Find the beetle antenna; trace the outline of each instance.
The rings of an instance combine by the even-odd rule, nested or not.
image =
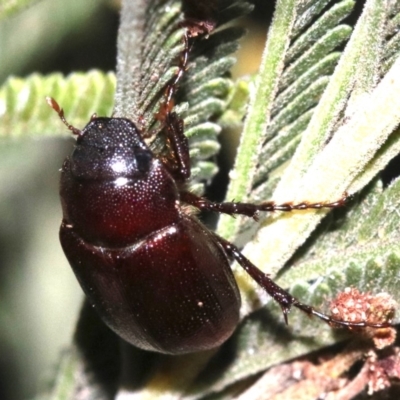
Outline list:
[[[61,120],[74,135],[80,136],[82,135],[82,131],[68,123],[64,115],[64,111],[59,105],[55,99],[47,96],[46,99],[47,104],[55,111],[56,111],[58,115]]]

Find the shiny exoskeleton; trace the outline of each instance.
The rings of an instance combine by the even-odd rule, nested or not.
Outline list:
[[[141,138],[140,133],[131,121],[124,119],[97,118],[90,122],[78,138],[75,150],[62,166],[61,193],[63,216],[60,237],[64,251],[83,289],[107,324],[125,340],[141,348],[174,354],[207,349],[220,344],[230,336],[238,322],[240,297],[226,254],[214,237],[197,219],[186,212],[182,206],[176,182],[161,161],[154,157]]]
[[[166,94],[158,118],[162,121],[171,152],[171,158],[157,158],[143,140],[144,135],[133,121],[122,118],[100,118],[95,115],[82,131],[65,122],[63,111],[52,98],[46,100],[77,138],[76,145],[72,155],[66,159],[62,167],[60,191],[63,213],[60,237],[63,249],[86,295],[106,324],[126,341],[143,349],[170,354],[179,354],[204,350],[219,346],[231,335],[239,321],[240,294],[229,264],[234,260],[281,305],[286,320],[290,308],[294,306],[329,323],[355,327],[388,325],[341,321],[321,313],[302,303],[278,286],[241,254],[238,248],[207,229],[193,214],[194,208],[255,217],[259,211],[291,210],[342,206],[346,200],[345,196],[337,202],[286,204],[276,205],[272,201],[256,205],[248,203],[214,203],[188,192],[185,185],[190,176],[190,163],[187,139],[184,134],[182,121],[172,110],[172,97],[178,82],[186,68],[191,31],[188,27],[185,34],[185,48],[181,57],[177,77],[166,87]],[[198,25],[195,31],[197,36],[203,25]]]

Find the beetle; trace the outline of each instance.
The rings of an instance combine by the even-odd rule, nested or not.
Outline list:
[[[186,186],[191,174],[188,142],[184,132],[183,120],[172,110],[175,91],[186,68],[190,48],[189,43],[204,25],[197,25],[195,29],[186,28],[184,35],[185,46],[181,56],[177,76],[166,86],[164,99],[157,117],[162,123],[170,150],[169,159],[157,157],[143,140],[146,135],[135,122],[125,118],[92,117],[84,129],[80,130],[66,122],[63,110],[53,98],[47,98],[48,103],[77,138],[75,149],[64,162],[61,172],[60,193],[63,215],[60,231],[60,240],[66,256],[86,295],[106,324],[124,340],[142,349],[174,355],[201,351],[217,347],[231,336],[239,321],[240,295],[230,264],[235,261],[281,306],[286,323],[289,310],[294,306],[329,323],[353,327],[380,327],[388,325],[338,320],[302,303],[276,284],[244,256],[237,247],[206,228],[197,218],[193,210],[206,210],[233,215],[240,214],[255,218],[259,211],[285,211],[339,207],[346,203],[347,195],[337,201],[299,204],[266,202],[260,204],[242,203],[215,203],[191,193]]]

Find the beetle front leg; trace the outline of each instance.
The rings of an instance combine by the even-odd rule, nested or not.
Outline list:
[[[167,136],[169,140],[176,164],[176,168],[171,171],[173,173],[176,180],[184,182],[189,178],[191,173],[190,160],[189,147],[188,140],[184,133],[184,124],[182,119],[174,112],[167,114],[166,118]]]

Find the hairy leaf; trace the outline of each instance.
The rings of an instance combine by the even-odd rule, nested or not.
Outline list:
[[[398,138],[391,132],[400,119],[397,112],[391,111],[386,121],[377,116],[373,117],[374,108],[388,107],[388,102],[398,88],[396,76],[400,76],[396,65],[380,83],[369,99],[370,108],[360,107],[354,110],[356,93],[373,91],[376,57],[380,58],[384,34],[382,27],[389,11],[376,2],[368,1],[353,33],[350,26],[340,22],[352,12],[355,1],[336,2],[324,1],[299,2],[284,0],[278,2],[259,74],[255,79],[255,88],[250,93],[250,102],[227,200],[266,199],[264,195],[273,191],[283,171],[288,196],[279,195],[282,200],[321,200],[339,198],[370,160],[379,155],[381,145],[388,146]],[[248,279],[245,273],[237,267],[236,272],[244,298],[242,314],[246,315],[263,303],[268,304],[263,310],[249,316],[234,337],[213,357],[213,353],[164,359],[142,390],[137,390],[133,399],[160,398],[166,395],[170,398],[202,398],[212,393],[220,393],[214,398],[229,398],[229,393],[235,393],[234,384],[274,365],[344,339],[344,335],[336,335],[330,328],[295,311],[290,315],[290,328],[285,326],[279,307]],[[342,226],[336,236],[329,239],[332,249],[326,256],[335,255],[329,263],[325,260],[323,249],[316,253],[313,247],[310,253],[319,255],[312,265],[311,270],[307,271],[308,260],[297,256],[296,260],[302,269],[298,276],[294,276],[296,269],[287,267],[281,273],[278,281],[302,301],[319,307],[350,285],[362,291],[388,291],[398,302],[398,251],[395,246],[397,231],[393,229],[394,240],[389,247],[379,252],[381,242],[376,242],[375,253],[369,245],[359,258],[355,246],[351,255],[340,251],[340,244],[343,239],[343,230],[349,229],[349,238],[355,237],[351,227]],[[269,230],[245,248],[246,254],[261,268],[278,271],[306,239],[325,212],[301,212],[277,217],[270,226],[264,223]],[[248,227],[240,217],[233,221],[228,217],[222,219],[219,232],[227,237],[232,237],[239,231],[243,235],[237,240],[243,244],[245,235],[249,236]],[[372,67],[364,73],[358,63],[366,35],[370,38],[371,49],[363,57],[363,62]],[[385,202],[395,202],[398,189],[394,188],[388,198],[382,193],[370,193]],[[343,167],[343,175],[338,178],[342,185],[336,184],[336,192],[331,188],[338,166]],[[315,185],[315,190],[303,198],[299,188],[306,184]],[[283,168],[297,150],[294,167]],[[369,118],[374,118],[386,128],[372,127]],[[352,119],[343,119],[347,100]],[[367,115],[371,132],[366,133],[363,123]],[[311,215],[314,222],[305,229],[304,220]],[[380,211],[368,208],[367,220]],[[225,396],[222,391],[229,387],[234,389]],[[202,369],[193,386],[188,385]],[[337,127],[344,124],[342,131],[335,134]],[[359,145],[361,138],[365,138],[364,148]],[[297,195],[289,198],[291,188]],[[389,82],[396,84],[388,91]],[[354,164],[344,164],[345,158]],[[396,110],[397,102],[389,109]],[[230,113],[227,109],[222,120]],[[317,267],[326,266],[321,272]],[[225,359],[231,354],[230,363]],[[188,363],[192,366],[189,374]]]
[[[397,104],[393,107],[387,122],[376,128],[368,123],[368,135],[362,122],[372,111],[365,108],[367,91],[371,91],[376,78],[367,78],[366,71],[357,67],[362,49],[364,64],[371,65],[382,55],[375,48],[371,41],[381,48],[386,36],[382,28],[391,13],[389,9],[379,2],[369,1],[366,5],[342,57],[329,43],[335,37],[337,46],[343,44],[344,37],[334,35],[342,30],[333,24],[325,23],[327,33],[318,30],[323,37],[315,42],[309,41],[309,47],[286,67],[279,72],[275,97],[264,100],[264,109],[271,109],[271,114],[259,113],[258,117],[270,122],[264,133],[253,146],[246,145],[244,137],[238,156],[239,160],[242,151],[252,155],[253,161],[249,163],[255,171],[242,174],[244,166],[240,162],[232,175],[236,178],[231,183],[227,198],[267,200],[266,195],[271,194],[284,165],[297,149],[294,158],[285,172],[273,197],[278,201],[318,201],[339,198],[354,179],[353,187],[358,190],[368,182],[359,175],[363,164],[372,163],[368,177],[369,181],[386,164],[396,151],[398,136],[391,134],[398,121]],[[248,246],[246,252],[258,266],[266,266],[271,272],[278,271],[311,232],[325,212],[307,212],[267,219],[262,225],[255,242],[261,244]],[[239,244],[251,233],[249,223],[238,217],[234,222],[225,216],[221,221],[219,232],[230,237],[239,229]],[[338,24],[346,14],[343,10],[350,12],[354,2],[343,1],[335,5],[325,5],[325,13],[315,16],[317,26],[319,19],[335,18]],[[393,95],[388,92],[391,82],[389,78],[375,89],[376,100],[368,99],[369,104],[374,104],[377,113],[371,120],[382,121],[377,106],[377,100],[386,110]],[[304,33],[297,32],[294,40],[288,45],[287,52],[300,41],[307,43],[304,39],[314,29],[311,25]],[[352,118],[343,128],[343,134],[334,134],[335,129],[345,112],[349,112]],[[319,64],[326,55],[329,68],[318,77]],[[293,69],[298,69],[300,75],[293,81],[287,78]],[[344,110],[350,91],[354,84],[355,89],[350,99],[349,110]],[[366,34],[369,38],[371,51],[365,52],[364,41]],[[304,96],[304,92],[314,90],[320,95]],[[310,66],[303,73],[297,66],[302,64]],[[235,181],[242,178],[248,188],[246,193],[243,185]],[[391,76],[396,76],[397,66],[393,64]],[[366,147],[356,145],[362,137]],[[279,39],[269,45],[277,49]],[[287,100],[291,91],[293,89],[293,100]],[[269,43],[275,40],[274,35],[269,35]],[[288,5],[283,1],[282,5],[287,12]],[[307,104],[312,99],[316,108]],[[338,61],[332,78],[328,79]],[[250,103],[248,118],[253,110]],[[274,68],[270,64],[266,70],[270,71]],[[289,31],[285,35],[290,37],[293,32]],[[383,128],[384,124],[390,124],[389,128]],[[307,78],[307,74],[311,74],[312,80]],[[359,105],[355,113],[354,104]],[[332,135],[334,139],[326,145]],[[279,2],[275,19],[279,12]],[[349,29],[343,26],[342,32]],[[273,115],[274,105],[277,111]],[[247,131],[245,123],[244,136]],[[338,174],[338,166],[342,172]]]
[[[328,2],[318,1],[303,2],[298,7],[288,0],[277,3],[275,16],[266,45],[267,49],[249,108],[236,164],[227,200],[268,200],[272,193],[277,202],[323,201],[340,198],[345,190],[361,190],[400,150],[398,132],[394,131],[400,120],[399,103],[391,104],[399,87],[400,66],[398,56],[393,57],[390,70],[382,71],[386,54],[397,54],[386,49],[394,49],[397,10],[394,2],[367,1],[353,32],[340,22],[354,9],[355,1]],[[359,225],[343,224],[336,228],[337,243],[329,236],[329,250],[310,245],[310,251],[319,261],[291,259],[301,245],[326,213],[310,211],[272,216],[260,224],[254,240],[244,248],[245,254],[258,266],[273,276],[280,270],[278,282],[302,300],[318,307],[348,285],[367,291],[387,291],[398,301],[396,261],[399,257],[395,244],[398,239],[398,232],[392,229],[393,241],[378,240],[372,229],[384,230],[390,219],[382,216],[382,209],[395,209],[397,185],[386,195],[380,193],[381,209],[370,209],[362,214],[363,220],[369,222],[366,232],[370,240],[363,250],[354,244],[363,243],[355,231],[363,228]],[[219,390],[262,369],[262,363],[269,366],[340,340],[313,322],[299,322],[297,316],[291,319],[292,333],[291,342],[276,340],[283,334],[280,314],[257,332],[271,332],[253,346],[254,335],[243,336],[243,364],[235,362],[227,370],[225,378],[214,387]],[[254,222],[239,218],[223,217],[218,231],[243,245],[254,233]],[[237,275],[245,295],[243,315],[258,307],[254,292],[261,303],[268,303],[267,310],[277,308],[265,294],[251,283],[243,272],[237,267]],[[285,38],[292,38],[285,48],[281,37],[273,35],[286,26]],[[341,249],[339,242],[349,237],[353,239],[352,244],[346,243],[346,251]],[[274,86],[266,91],[267,84],[262,79],[274,79]],[[345,217],[356,223],[361,217],[350,213]],[[312,235],[316,245],[323,228]],[[249,330],[254,334],[254,327],[249,319]],[[195,391],[202,392],[206,387],[200,385]],[[295,155],[287,169],[285,164]],[[270,319],[272,311],[265,311]],[[240,163],[241,157],[249,161]],[[281,17],[280,6],[285,10]],[[259,350],[265,344],[265,352]],[[274,59],[279,53],[280,61]],[[260,363],[251,363],[258,358]]]

